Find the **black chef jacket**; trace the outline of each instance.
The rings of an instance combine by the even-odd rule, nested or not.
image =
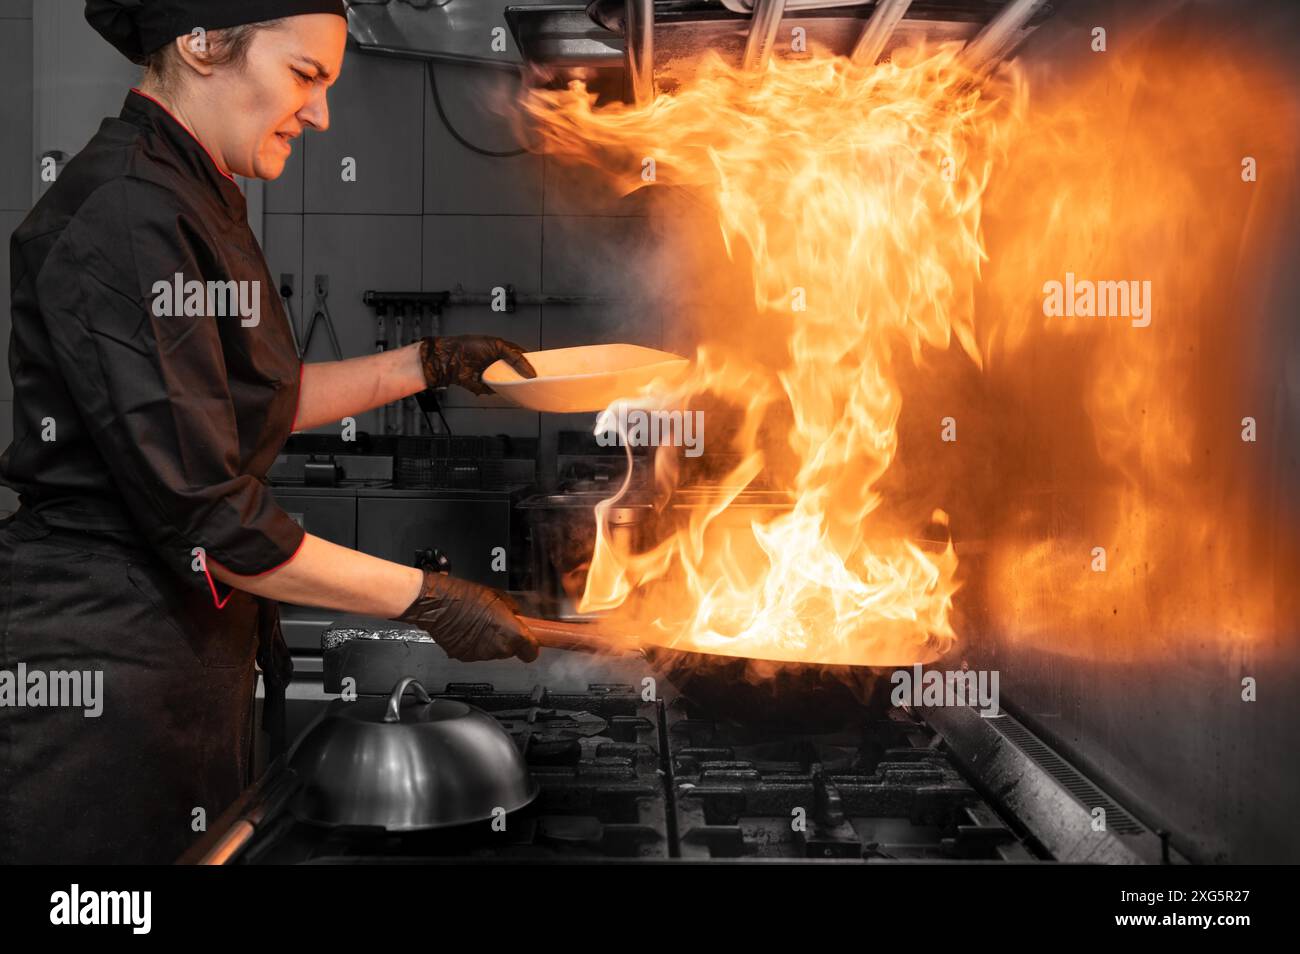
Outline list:
[[[283,307],[248,223],[242,194],[193,137],[157,103],[133,90],[118,118],[107,119],[11,238],[12,318],[10,365],[14,389],[14,442],[0,460],[0,478],[20,492],[24,508],[0,526],[0,667],[102,676],[102,711],[92,719],[68,705],[0,705],[0,862],[164,862],[174,860],[197,839],[196,811],[214,821],[250,780],[255,658],[267,687],[263,714],[274,754],[284,743],[284,688],[293,671],[274,602],[216,583],[194,549],[242,574],[265,573],[293,557],[304,533],[273,501],[264,476],[294,424],[302,371]]]
[[[274,501],[264,477],[292,429],[299,395],[301,366],[281,300],[248,222],[243,194],[194,137],[155,100],[133,89],[118,118],[108,118],[86,148],[74,158],[11,238],[12,328],[10,363],[14,394],[14,441],[0,460],[0,480],[20,493],[22,501],[52,526],[139,532],[166,565],[191,586],[210,588],[220,606],[230,591],[203,573],[194,548],[239,574],[262,574],[292,559],[304,532]]]

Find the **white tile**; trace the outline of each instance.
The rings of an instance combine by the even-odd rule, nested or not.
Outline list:
[[[347,57],[341,76],[329,94],[331,117],[329,130],[306,134],[304,211],[311,213],[419,214],[422,210],[422,181],[423,71],[420,63],[355,53]],[[355,160],[356,181],[344,181],[344,162],[346,158]]]
[[[529,153],[506,158],[480,155],[457,140],[438,114],[426,76],[424,162],[426,213],[495,214],[538,214],[542,213],[543,163],[541,156]],[[509,114],[519,95],[519,80],[515,75],[489,69],[443,64],[435,66],[442,106],[456,132],[472,145],[488,151],[509,152],[521,147]],[[491,104],[501,104],[499,113]]]
[[[317,273],[329,275],[328,306],[344,358],[375,352],[376,325],[374,312],[363,303],[362,295],[365,290],[386,291],[419,290],[420,278],[420,217],[411,216],[347,215],[309,215],[305,217],[302,283],[298,314],[301,332],[305,340],[315,303],[314,282]],[[324,325],[319,323],[308,351],[308,360],[327,361],[334,359]],[[377,412],[370,412],[357,418],[361,428],[377,433]],[[389,340],[394,342],[390,327]]]
[[[519,293],[535,293],[541,289],[542,219],[537,216],[491,216],[431,215],[424,217],[424,251],[423,278],[426,290],[452,288],[459,284],[468,291],[485,292],[496,286],[513,285]]]

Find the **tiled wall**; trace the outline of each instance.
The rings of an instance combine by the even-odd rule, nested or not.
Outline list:
[[[0,229],[5,242],[0,264],[0,341],[8,342],[10,324],[9,307],[9,270],[8,237],[20,223],[31,203],[32,135],[33,126],[32,93],[32,0],[0,0],[0,131]],[[7,447],[12,437],[12,388],[6,364],[0,376],[0,446]],[[0,513],[16,508],[16,495],[0,486]]]
[[[267,187],[266,251],[274,274],[294,272],[299,328],[305,327],[311,311],[310,286],[316,273],[330,275],[329,305],[345,356],[374,350],[375,315],[360,302],[364,289],[441,291],[459,286],[475,293],[510,284],[520,293],[633,298],[634,304],[521,306],[513,313],[496,313],[486,306],[450,308],[442,317],[444,334],[488,333],[507,337],[530,349],[619,341],[662,347],[661,307],[641,289],[627,289],[633,269],[622,266],[644,253],[651,235],[641,202],[613,198],[580,173],[533,154],[500,159],[480,155],[456,142],[436,112],[424,64],[352,51],[330,96],[331,129],[303,137],[284,176]],[[438,86],[445,111],[461,136],[483,149],[506,152],[518,146],[510,121],[486,105],[519,95],[516,74],[486,67],[437,65]],[[494,397],[480,398],[454,388],[446,403],[447,420],[456,433],[496,433],[540,437],[543,473],[552,466],[557,429],[589,426],[591,416],[537,415]],[[317,331],[308,358],[330,359],[328,343]],[[341,174],[344,157],[356,159],[357,182],[344,182]],[[373,413],[361,426],[374,428]]]

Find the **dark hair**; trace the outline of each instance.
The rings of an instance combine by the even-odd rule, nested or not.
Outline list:
[[[207,49],[201,56],[211,66],[243,66],[253,38],[259,31],[280,25],[282,18],[208,31],[205,37]],[[160,89],[168,90],[175,81],[182,62],[176,44],[172,42],[146,56],[144,64],[145,80]]]

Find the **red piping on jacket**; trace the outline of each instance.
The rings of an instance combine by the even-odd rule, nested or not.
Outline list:
[[[223,600],[219,597],[215,582],[207,565],[205,552],[203,560],[203,568],[217,609],[223,609],[237,588],[232,587]],[[301,550],[306,538],[306,532],[303,536],[295,550],[287,559],[273,567],[255,574],[247,575],[251,578],[261,577],[279,570],[294,560]]]
[[[160,108],[188,134],[203,150],[218,172],[233,183],[237,184],[234,177],[223,171],[208,149],[186,125],[182,122],[162,103],[154,97],[133,86],[130,91],[143,97],[152,102]]]

